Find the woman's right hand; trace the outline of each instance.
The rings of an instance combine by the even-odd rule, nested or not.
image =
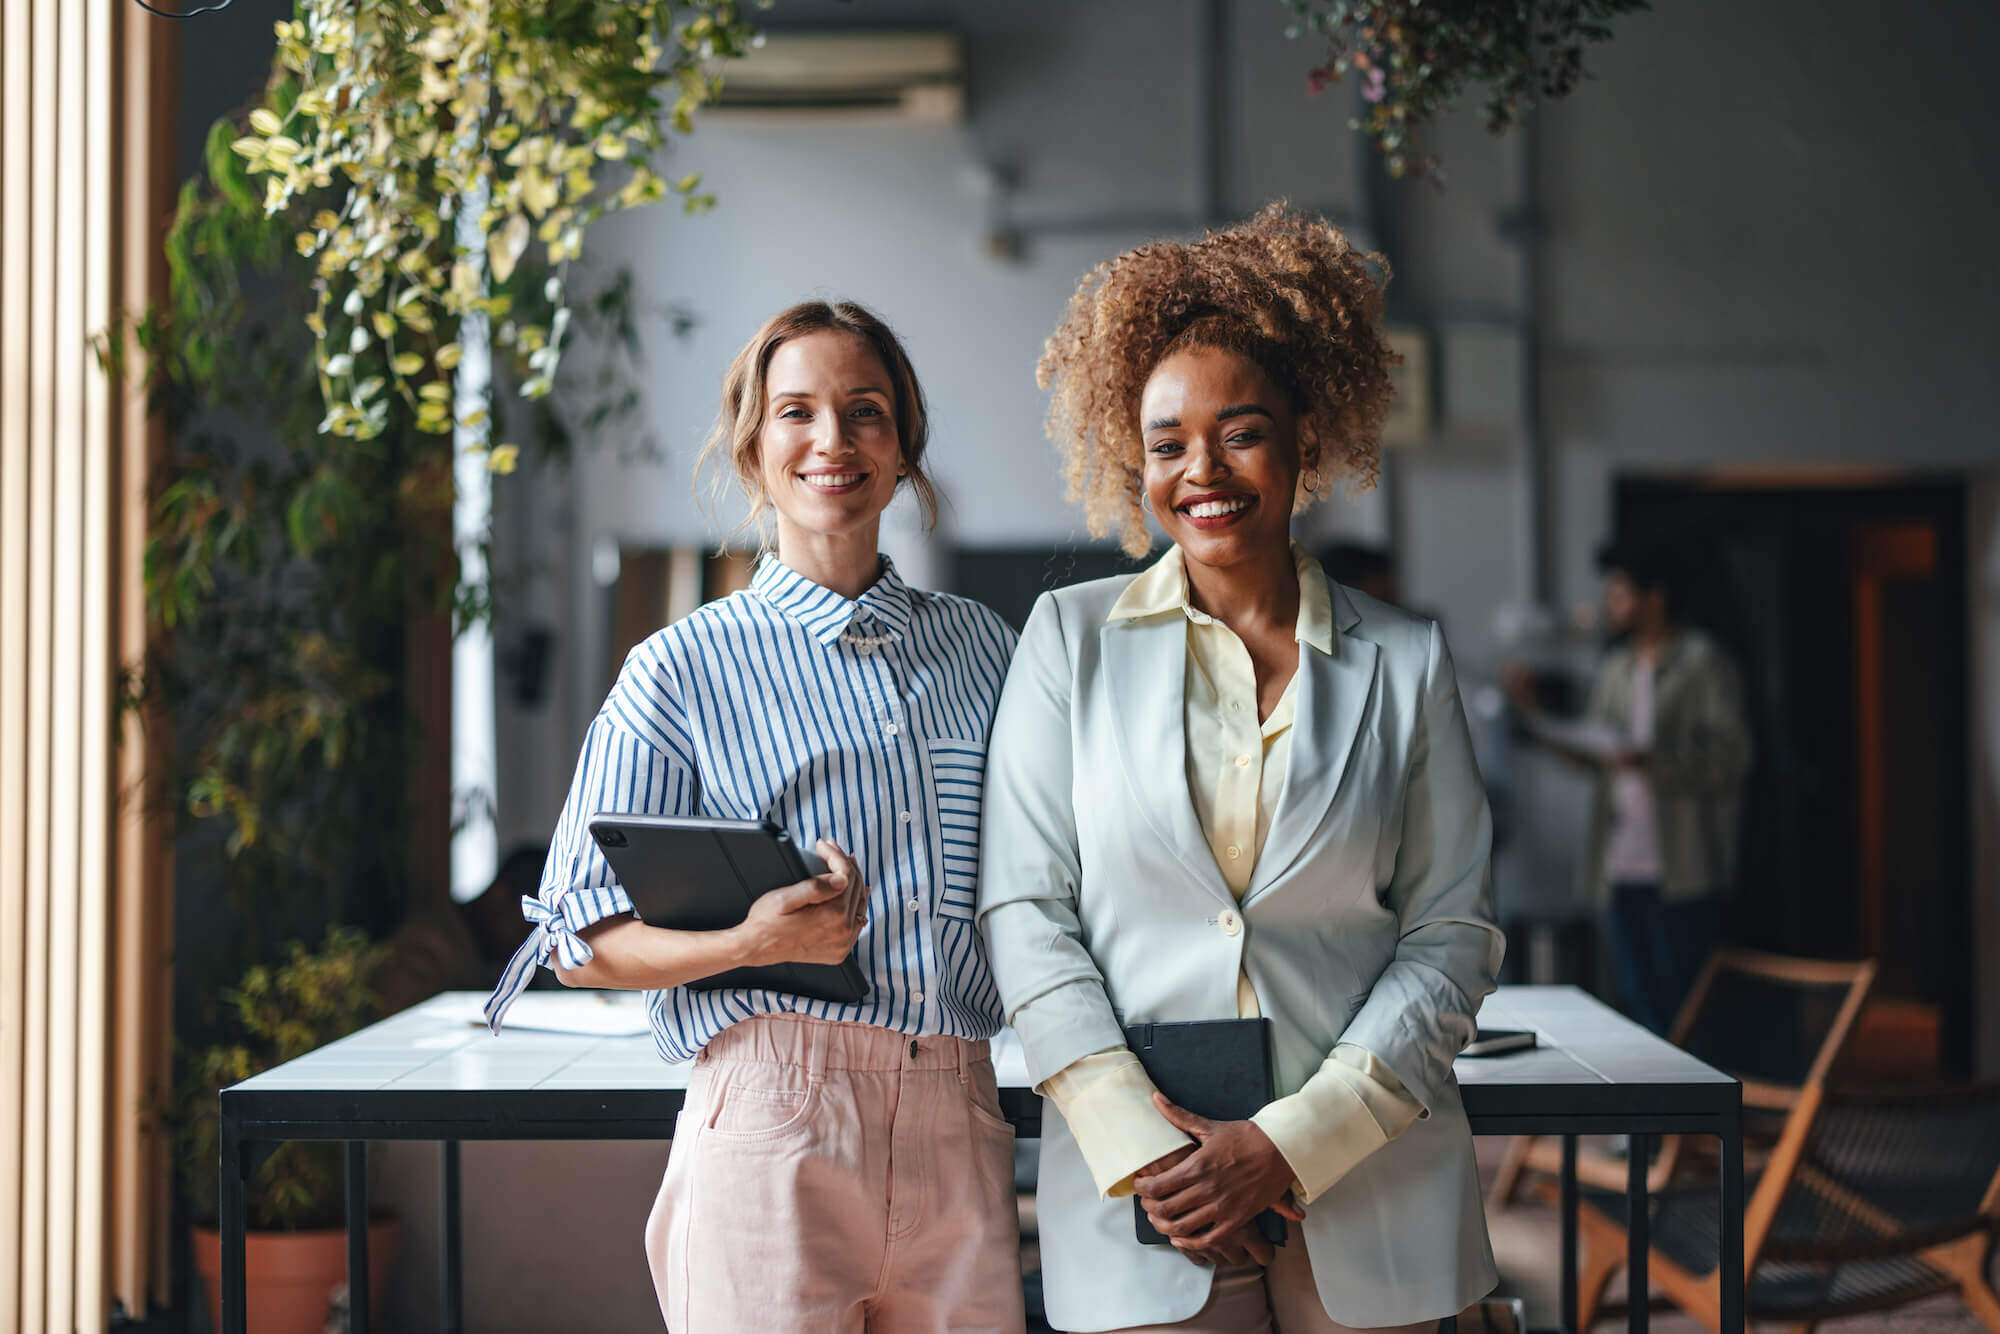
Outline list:
[[[1235,1267],[1251,1264],[1266,1268],[1273,1262],[1275,1251],[1271,1242],[1265,1238],[1254,1220],[1206,1246],[1197,1246],[1179,1239],[1171,1239],[1174,1247],[1194,1263],[1216,1268]],[[1140,1169],[1134,1179],[1155,1176],[1176,1166],[1194,1153],[1197,1146],[1190,1144],[1176,1149]]]
[[[756,900],[744,922],[732,930],[741,934],[743,962],[749,967],[788,962],[839,964],[847,958],[867,920],[866,895],[860,896],[860,911],[851,921],[845,913],[849,887],[859,887],[859,871],[852,859],[838,846],[823,838],[815,847],[828,864],[828,872],[763,894]]]

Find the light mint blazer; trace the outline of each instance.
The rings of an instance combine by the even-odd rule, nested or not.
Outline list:
[[[1436,626],[1335,584],[1333,653],[1301,645],[1297,709],[1285,786],[1237,924],[1222,915],[1237,905],[1214,863],[1187,791],[1183,711],[1185,632],[1180,617],[1106,623],[1130,575],[1046,593],[1035,605],[1004,686],[986,758],[978,912],[1002,1000],[1037,1084],[1082,1056],[1122,1044],[1122,1023],[1235,1018],[1238,967],[1246,969],[1274,1031],[1277,1095],[1297,1091],[1341,1040],[1365,1045],[1423,1104],[1421,1119],[1309,1205],[1302,1231],[1327,1314],[1351,1328],[1399,1325],[1451,1315],[1491,1290],[1497,1281],[1453,1059],[1473,1035],[1480,1000],[1492,991],[1504,948],[1489,896],[1491,821],[1446,647]],[[1052,1325],[1077,1332],[1170,1322],[1193,1316],[1207,1300],[1213,1275],[1170,1248],[1137,1243],[1130,1199],[1102,1200],[1062,1117],[1045,1102],[1038,1212],[1045,1298]]]

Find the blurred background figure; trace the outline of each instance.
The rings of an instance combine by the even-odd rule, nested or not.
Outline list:
[[[1629,1014],[1654,1032],[1666,1033],[1720,929],[1722,899],[1733,886],[1743,793],[1753,753],[1740,672],[1716,638],[1676,620],[1675,557],[1663,542],[1615,541],[1599,552],[1605,629],[1613,639],[1580,718],[1560,718],[1543,707],[1532,670],[1513,662],[1502,668],[1501,680],[1531,738],[1597,773],[1596,796],[1588,853],[1582,865],[1588,888],[1607,906],[1607,940],[1620,996]]]

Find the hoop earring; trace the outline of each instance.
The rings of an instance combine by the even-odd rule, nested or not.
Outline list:
[[[1304,488],[1308,494],[1317,494],[1320,483],[1320,476],[1319,471],[1316,466],[1308,470],[1306,483]]]
[[[1150,516],[1155,513],[1150,504],[1150,499],[1148,494],[1142,490],[1138,498],[1138,504],[1142,512]]]

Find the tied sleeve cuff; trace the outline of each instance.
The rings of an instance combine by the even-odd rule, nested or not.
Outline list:
[[[1122,1198],[1133,1194],[1133,1175],[1156,1160],[1194,1141],[1167,1120],[1150,1101],[1155,1088],[1140,1062],[1128,1049],[1122,1047],[1083,1057],[1045,1080],[1041,1088],[1067,1124],[1102,1198]]]
[[[483,1009],[490,1031],[498,1034],[508,1010],[528,986],[537,967],[550,965],[551,956],[565,969],[578,969],[594,958],[594,950],[576,933],[596,922],[619,913],[633,911],[629,900],[620,887],[614,885],[576,888],[549,903],[535,897],[522,897],[522,917],[534,925],[534,929],[512,957]]]
[[[577,902],[578,895],[569,895],[552,907],[533,897],[522,897],[522,915],[536,928],[522,947],[523,952],[531,951],[535,964],[547,965],[552,954],[566,970],[580,968],[594,958],[594,950],[576,933],[579,929],[598,919],[594,917],[582,922],[570,922],[567,911],[569,904]]]

